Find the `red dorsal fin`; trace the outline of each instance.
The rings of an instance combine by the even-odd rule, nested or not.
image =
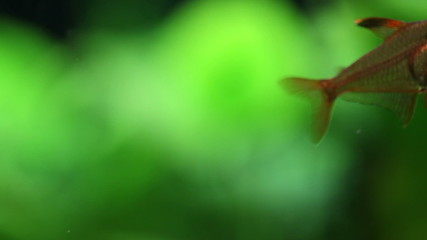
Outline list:
[[[358,19],[354,22],[359,26],[367,28],[373,32],[378,36],[384,39],[391,35],[392,34],[397,30],[402,27],[406,25],[406,23],[402,21],[392,19],[382,18],[373,17],[369,17],[369,18]]]

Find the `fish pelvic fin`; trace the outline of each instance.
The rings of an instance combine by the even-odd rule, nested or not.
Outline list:
[[[329,124],[330,117],[333,103],[336,98],[336,94],[334,92],[334,88],[329,80],[313,80],[301,78],[287,78],[282,80],[282,84],[286,91],[292,94],[296,94],[300,95],[309,100],[312,106],[313,112],[313,116],[311,134],[311,139],[313,143],[319,143],[327,131]]]
[[[364,18],[355,20],[355,23],[359,26],[366,28],[370,30],[376,35],[384,39],[385,39],[391,35],[396,31],[407,24],[407,23],[403,22],[403,21],[385,18],[371,17],[367,17],[369,18]]]

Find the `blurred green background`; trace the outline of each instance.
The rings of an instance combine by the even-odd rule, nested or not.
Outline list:
[[[394,115],[380,108],[337,101],[329,131],[321,144],[315,146],[309,140],[310,108],[303,99],[285,94],[279,85],[280,79],[291,76],[328,79],[379,44],[381,40],[365,29],[355,27],[353,21],[358,18],[372,16],[395,18],[407,21],[427,19],[427,5],[423,1],[371,0],[292,0],[176,1],[101,0],[78,1],[25,0],[0,2],[0,240],[102,239],[107,240],[227,240],[416,239],[427,239],[427,205],[425,146],[427,111],[418,105],[412,123],[404,130]]]

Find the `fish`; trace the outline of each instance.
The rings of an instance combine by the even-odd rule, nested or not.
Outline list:
[[[391,110],[400,118],[404,127],[408,125],[412,118],[418,94],[423,94],[425,107],[427,105],[427,21],[406,22],[389,18],[370,17],[355,20],[355,24],[371,31],[383,39],[382,43],[347,67],[343,69],[334,77],[320,80],[295,77],[285,78],[281,82],[286,91],[303,96],[311,102],[313,113],[313,119],[311,127],[311,141],[318,144],[324,136],[328,129],[332,110],[335,100],[339,98],[346,101],[378,106]]]

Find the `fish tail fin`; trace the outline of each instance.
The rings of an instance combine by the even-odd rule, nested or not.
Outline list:
[[[292,94],[297,94],[302,96],[309,100],[312,106],[313,112],[313,116],[311,134],[312,141],[317,144],[323,137],[328,129],[332,106],[336,96],[334,93],[332,85],[329,80],[314,80],[299,78],[287,78],[282,81],[282,85],[284,86],[285,90]]]

